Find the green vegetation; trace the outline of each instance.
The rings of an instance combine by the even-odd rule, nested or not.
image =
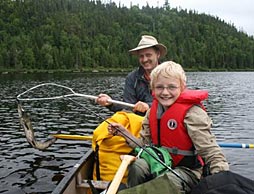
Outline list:
[[[141,9],[136,6],[130,8],[118,6],[114,3],[102,4],[100,0],[95,1],[83,0],[0,0],[0,71],[26,71],[30,72],[37,71],[54,71],[58,70],[65,71],[73,70],[78,71],[87,71],[93,69],[130,69],[137,66],[136,58],[128,54],[128,50],[136,46],[142,34],[154,35],[161,42],[168,47],[168,55],[162,60],[173,60],[183,65],[188,70],[254,70],[254,38],[236,29],[233,24],[228,24],[216,17],[185,10],[172,9],[166,0],[164,7],[157,8],[146,6]]]

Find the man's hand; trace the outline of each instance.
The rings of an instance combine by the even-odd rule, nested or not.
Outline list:
[[[109,100],[112,100],[112,98],[106,94],[99,94],[97,99],[95,101],[96,103],[102,106],[108,106],[112,104],[111,102],[110,104]]]
[[[133,109],[134,112],[138,111],[143,113],[147,111],[149,109],[149,105],[146,103],[139,101],[135,104],[135,105]]]

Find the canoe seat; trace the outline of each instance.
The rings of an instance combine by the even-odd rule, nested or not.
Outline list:
[[[105,181],[91,180],[92,185],[97,189],[103,189],[103,190],[107,188],[110,182],[111,181]],[[88,182],[88,180],[83,179],[82,182],[81,180],[77,186],[78,187],[86,188],[90,188],[90,186]]]

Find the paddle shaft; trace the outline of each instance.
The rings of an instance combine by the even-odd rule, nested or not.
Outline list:
[[[60,134],[54,134],[50,135],[58,139],[74,140],[82,140],[80,141],[88,140],[92,140],[93,136],[89,135],[88,136],[82,135],[76,135]]]
[[[254,144],[248,144],[234,143],[219,143],[217,144],[221,147],[230,148],[254,148]]]
[[[86,136],[84,135],[76,135],[60,134],[53,134],[52,136],[59,139],[76,140],[92,140],[93,136],[91,135]],[[244,148],[248,149],[247,148],[251,149],[254,148],[254,144],[249,144],[233,143],[218,143],[219,146],[223,148]]]
[[[130,155],[123,155],[121,156],[122,162],[115,175],[106,193],[107,194],[115,194],[117,191],[123,177],[128,166],[131,162],[135,160],[135,157]]]

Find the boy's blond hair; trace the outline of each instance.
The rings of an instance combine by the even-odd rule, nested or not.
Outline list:
[[[172,77],[180,80],[180,84],[181,90],[182,91],[185,89],[186,85],[186,77],[185,72],[180,64],[178,64],[172,61],[166,61],[159,65],[155,68],[152,70],[151,75],[151,80],[150,85],[151,83],[151,87],[153,90],[155,86],[155,82],[157,81],[159,75],[164,76],[162,77],[168,78]]]

